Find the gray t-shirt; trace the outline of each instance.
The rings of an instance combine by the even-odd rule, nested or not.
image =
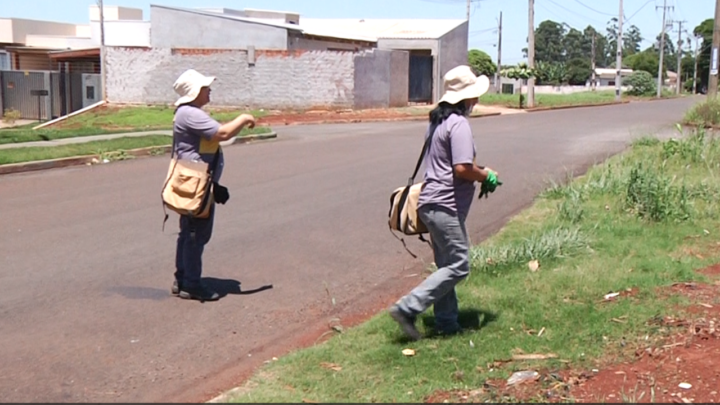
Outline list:
[[[464,117],[453,114],[438,126],[424,160],[426,170],[424,179],[425,183],[419,198],[419,206],[435,204],[449,209],[464,217],[468,214],[475,192],[475,186],[474,182],[461,179],[454,176],[453,166],[459,164],[470,164],[475,162],[476,150],[471,130],[468,120]]]
[[[177,154],[179,159],[198,161],[202,160],[212,166],[216,151],[220,149],[217,166],[213,178],[214,182],[218,182],[223,171],[224,161],[222,150],[218,141],[212,140],[213,136],[220,130],[220,124],[200,108],[189,105],[183,105],[178,108],[175,113],[173,131],[173,139]]]

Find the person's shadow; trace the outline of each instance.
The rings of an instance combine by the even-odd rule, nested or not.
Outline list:
[[[501,316],[497,313],[472,308],[459,310],[458,322],[462,330],[460,334],[470,331],[479,331],[490,323],[494,322]],[[441,338],[446,336],[435,331],[435,320],[433,316],[428,314],[424,314],[417,320],[423,325],[426,332],[423,335],[423,339]],[[396,339],[396,343],[407,343],[409,339],[403,335]]]
[[[241,282],[237,280],[227,279],[221,279],[209,277],[201,279],[203,280],[201,281],[208,287],[218,293],[221,299],[229,295],[253,295],[273,288],[272,284],[263,286],[250,290],[243,291],[241,287]]]

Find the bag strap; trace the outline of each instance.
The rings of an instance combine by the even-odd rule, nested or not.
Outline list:
[[[423,148],[420,155],[412,176],[408,181],[408,187],[414,183],[415,179],[425,157],[429,149],[436,130],[439,124],[432,124],[429,129],[429,133],[424,143]]]

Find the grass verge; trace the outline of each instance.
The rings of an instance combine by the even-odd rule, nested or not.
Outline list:
[[[126,137],[108,140],[94,141],[73,144],[53,146],[0,149],[0,165],[7,164],[55,159],[78,156],[101,155],[108,155],[118,159],[130,158],[124,155],[123,151],[149,147],[171,145],[172,137],[165,135],[148,135],[150,136]],[[258,134],[264,134],[272,132],[269,127],[258,127],[252,130],[244,131],[238,136],[240,137]]]
[[[155,136],[133,137],[125,137],[116,139],[56,146],[40,147],[28,147],[8,149],[0,149],[0,165],[18,163],[56,159],[80,156],[84,156],[113,154],[122,158],[122,151],[149,147],[170,145],[172,140],[171,137],[163,135],[153,135]]]
[[[568,94],[536,94],[536,107],[554,107],[593,104],[599,104],[613,102],[615,97],[614,92],[606,91],[587,92]],[[480,98],[479,103],[485,105],[497,105],[512,108],[518,108],[519,104],[519,95],[505,94],[487,93]]]
[[[267,365],[231,397],[230,402],[421,402],[439,391],[470,390],[483,387],[486,382],[507,379],[514,371],[543,368],[592,367],[628,356],[627,349],[660,331],[646,322],[681,303],[681,298],[665,298],[657,288],[677,282],[703,279],[693,270],[717,261],[720,256],[716,248],[720,226],[720,181],[716,173],[720,166],[720,142],[700,131],[688,137],[662,142],[652,138],[640,139],[627,152],[589,170],[585,176],[565,184],[553,184],[532,207],[511,220],[502,231],[471,251],[473,273],[457,287],[465,334],[447,337],[432,336],[432,311],[417,321],[428,338],[412,343],[404,341],[396,324],[384,313],[321,344],[287,356]],[[557,358],[541,361],[501,362],[518,353],[556,353]],[[624,292],[630,289],[635,293],[609,303],[602,301],[607,292]],[[474,401],[504,401],[513,399],[494,397],[491,390]],[[527,263],[538,259],[540,270],[531,271]],[[409,347],[417,352],[408,358],[400,352]]]
[[[0,144],[28,142],[106,134],[149,131],[154,130],[172,130],[174,109],[165,106],[137,107],[125,107],[101,106],[95,110],[75,116],[53,126],[36,130],[31,128],[38,124],[0,130]],[[215,111],[211,110],[209,115],[221,122],[226,122],[232,120],[241,112]],[[264,127],[258,127],[252,130],[245,130],[243,134],[261,133],[268,130]],[[265,111],[248,111],[257,118],[265,115]]]
[[[564,107],[582,105],[586,105],[603,104],[615,102],[615,95],[614,91],[587,91],[578,93],[566,94],[536,94],[536,107],[540,108],[547,107]],[[511,108],[518,108],[519,104],[519,95],[487,93],[480,98],[480,104],[485,105],[496,105]],[[653,98],[655,96],[641,97],[624,95],[623,100],[645,100]],[[663,97],[668,98],[676,96],[668,92],[663,92]]]
[[[688,125],[701,126],[715,126],[720,125],[720,99],[709,99],[696,105],[687,112],[683,122]]]

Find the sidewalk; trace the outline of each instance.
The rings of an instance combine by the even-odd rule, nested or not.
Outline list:
[[[164,135],[171,136],[173,131],[167,130],[155,130],[155,131],[124,133],[98,135],[90,136],[72,137],[47,141],[39,141],[15,143],[0,145],[0,149],[9,149],[27,147],[41,147],[56,146],[106,140],[128,137],[139,137],[153,135]]]

